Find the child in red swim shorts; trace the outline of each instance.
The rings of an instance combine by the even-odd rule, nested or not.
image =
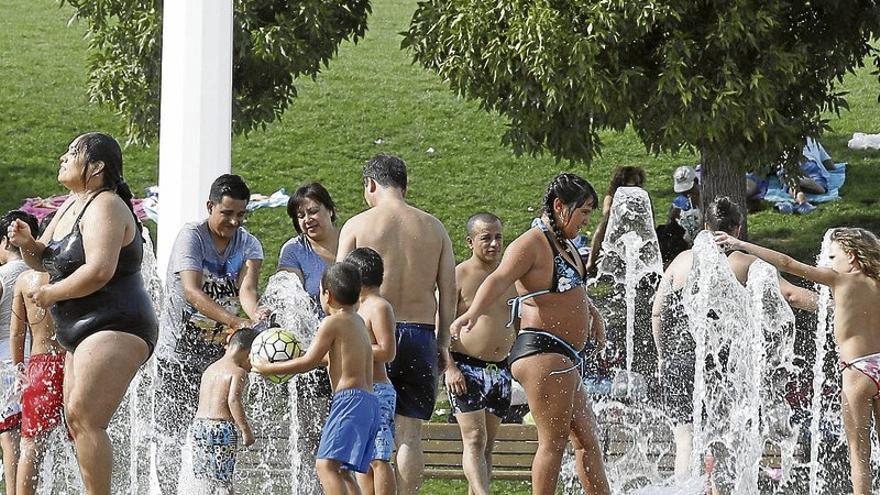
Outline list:
[[[35,493],[37,489],[39,468],[46,447],[45,441],[51,431],[60,424],[63,406],[63,379],[66,353],[54,338],[54,323],[49,312],[36,306],[26,295],[48,282],[48,274],[29,270],[20,275],[16,282],[10,333],[13,363],[20,364],[25,362],[25,335],[30,329],[32,345],[30,357],[25,368],[25,384],[22,392],[21,439],[21,450],[16,479],[17,493],[27,495]]]

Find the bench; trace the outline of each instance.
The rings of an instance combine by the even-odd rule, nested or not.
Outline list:
[[[531,477],[531,464],[537,448],[537,431],[534,425],[502,424],[499,428],[493,452],[492,479],[527,480]],[[422,429],[423,448],[425,456],[425,477],[447,479],[453,478],[464,479],[464,474],[461,467],[463,449],[459,426],[455,424],[437,423],[424,423]]]
[[[599,423],[599,439],[603,446],[603,455],[606,461],[616,460],[631,447],[635,435],[642,437],[644,455],[655,462],[661,473],[672,474],[674,458],[674,445],[671,432],[662,427],[643,427],[636,430],[623,426],[615,419],[607,418]],[[535,425],[502,424],[499,428],[493,452],[492,478],[507,480],[530,480],[532,460],[537,449],[537,431]],[[463,449],[459,426],[455,424],[437,423],[423,423],[422,436],[425,459],[425,476],[429,478],[452,479],[464,479],[464,473],[461,466]],[[779,447],[768,444],[765,448],[761,466],[778,468],[781,464]]]

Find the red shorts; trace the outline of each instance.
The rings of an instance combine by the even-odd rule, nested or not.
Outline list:
[[[22,391],[22,421],[21,436],[31,438],[51,430],[61,422],[63,403],[63,385],[65,353],[46,353],[30,356],[25,372],[28,386]]]
[[[8,431],[13,430],[21,424],[22,413],[17,413],[4,419],[0,423],[0,433],[4,433]]]

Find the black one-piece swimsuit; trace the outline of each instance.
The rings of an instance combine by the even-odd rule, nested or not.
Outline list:
[[[73,352],[86,337],[103,330],[113,330],[136,335],[146,342],[152,355],[158,337],[158,322],[149,296],[145,288],[140,271],[143,254],[143,239],[139,232],[129,244],[121,248],[115,273],[105,286],[86,296],[57,302],[50,309],[55,322],[57,341],[67,350]],[[42,265],[49,275],[50,283],[55,283],[69,276],[85,263],[85,254],[79,224],[84,212],[101,191],[98,191],[86,204],[75,220],[71,232],[62,239],[50,241],[42,254]]]

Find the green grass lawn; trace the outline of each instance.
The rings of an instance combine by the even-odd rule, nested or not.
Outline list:
[[[605,151],[590,167],[557,162],[549,157],[516,157],[499,142],[506,122],[453,95],[437,77],[410,63],[410,55],[400,50],[400,33],[407,27],[416,0],[375,0],[366,38],[359,44],[344,43],[337,57],[317,79],[299,82],[299,95],[282,120],[264,130],[233,140],[233,170],[246,178],[253,191],[268,194],[284,186],[290,191],[305,181],[321,180],[334,196],[342,221],[365,208],[361,191],[360,168],[367,159],[379,152],[399,154],[410,164],[410,202],[435,214],[451,231],[458,259],[465,258],[464,221],[477,210],[492,210],[504,219],[509,240],[528,227],[550,177],[569,169],[586,176],[602,192],[615,166],[636,165],[647,169],[649,189],[661,221],[672,198],[670,173],[677,165],[697,163],[694,154],[649,156],[632,132],[604,135]],[[66,25],[72,11],[51,1],[5,0],[0,25],[0,171],[0,211],[18,207],[26,196],[48,196],[64,192],[55,180],[57,159],[73,137],[86,130],[102,130],[121,137],[123,123],[111,111],[88,101],[86,94],[86,45],[81,24]],[[865,69],[845,81],[852,110],[832,119],[833,131],[821,139],[836,161],[850,162],[843,200],[825,205],[809,217],[783,216],[769,208],[749,216],[751,237],[808,261],[815,256],[823,231],[831,226],[864,226],[880,232],[880,217],[877,213],[880,173],[880,152],[853,152],[845,146],[853,131],[880,132],[879,84]],[[267,258],[263,280],[274,271],[280,245],[294,233],[283,209],[259,210],[250,214],[248,228],[262,240]],[[149,147],[130,146],[125,149],[126,175],[136,195],[157,182],[158,156],[156,145]],[[465,493],[464,484],[429,482],[425,493]],[[525,493],[525,487],[515,484],[504,485],[500,493]]]
[[[233,169],[247,179],[253,191],[270,193],[283,186],[290,190],[307,180],[322,180],[335,198],[343,221],[365,207],[361,194],[360,166],[378,151],[400,154],[409,163],[411,179],[410,201],[437,215],[450,230],[459,260],[465,257],[463,221],[476,210],[492,210],[505,219],[509,239],[526,228],[538,205],[547,180],[558,172],[571,169],[589,178],[600,191],[605,190],[611,172],[616,165],[638,165],[648,169],[648,186],[661,219],[672,197],[670,175],[675,166],[697,162],[692,154],[649,156],[632,133],[605,134],[606,149],[590,168],[555,162],[551,157],[516,157],[499,142],[505,124],[498,116],[484,113],[474,103],[458,99],[433,75],[410,63],[409,55],[399,49],[400,31],[405,29],[416,3],[410,0],[376,0],[366,39],[356,45],[347,42],[317,81],[300,81],[300,94],[282,120],[252,135],[233,140]],[[11,209],[28,196],[46,196],[63,192],[55,180],[57,157],[77,133],[100,129],[120,136],[124,125],[110,110],[89,102],[86,95],[86,45],[81,24],[66,25],[71,11],[50,2],[6,1],[0,32],[0,64],[4,78],[0,99],[0,168],[5,172],[0,187],[0,208]],[[835,159],[851,163],[843,200],[823,206],[810,217],[782,216],[768,209],[750,216],[751,237],[809,260],[815,254],[824,229],[840,225],[861,225],[880,231],[880,221],[875,213],[880,172],[880,154],[849,151],[845,145],[852,132],[880,130],[877,96],[880,86],[865,70],[846,81],[852,110],[831,121],[835,130],[821,139]],[[265,278],[274,269],[279,247],[293,232],[283,209],[259,210],[249,217],[249,229],[262,240],[267,256]],[[156,145],[149,148],[130,146],[125,149],[126,176],[137,193],[157,182],[158,158]]]

